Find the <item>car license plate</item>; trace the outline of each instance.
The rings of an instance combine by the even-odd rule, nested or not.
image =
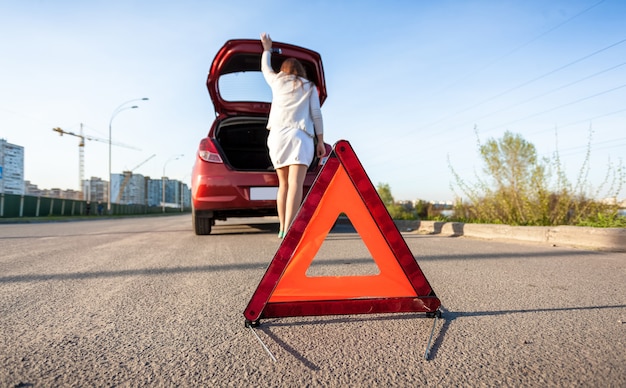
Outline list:
[[[250,200],[276,200],[278,188],[276,187],[250,187]]]

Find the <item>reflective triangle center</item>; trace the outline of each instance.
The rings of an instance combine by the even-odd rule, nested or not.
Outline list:
[[[343,166],[340,165],[320,202],[313,214],[290,260],[270,297],[269,302],[285,302],[329,300],[407,297],[418,297],[415,291],[397,260]],[[345,213],[351,221],[381,272],[377,275],[357,276],[306,276],[307,271],[331,229],[341,213]]]

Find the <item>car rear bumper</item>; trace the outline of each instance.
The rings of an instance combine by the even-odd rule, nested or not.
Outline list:
[[[195,214],[200,217],[219,219],[224,219],[228,217],[242,217],[276,215],[276,195],[278,188],[278,177],[274,171],[235,171],[227,169],[219,169],[224,165],[212,165],[201,162],[195,166],[192,188],[192,201]],[[305,178],[304,193],[307,193],[315,179],[317,171],[308,173]]]
[[[194,182],[192,195],[196,209],[203,210],[235,209],[275,207],[275,197],[270,196],[278,186],[278,181],[275,174],[254,174],[244,174],[241,184],[237,184],[232,177],[200,175],[196,177],[196,182]]]

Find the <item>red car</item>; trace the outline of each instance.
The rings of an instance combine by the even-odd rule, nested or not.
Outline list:
[[[271,104],[271,90],[263,79],[260,66],[263,49],[260,40],[229,40],[219,51],[213,61],[207,80],[207,87],[216,111],[216,117],[207,136],[201,140],[192,173],[192,221],[196,235],[209,235],[216,220],[225,220],[232,217],[247,217],[276,215],[276,197],[278,180],[269,157],[266,142],[268,134],[266,126]],[[322,63],[319,53],[297,46],[273,42],[272,67],[278,72],[282,61],[290,57],[296,58],[304,65],[308,77],[318,88],[321,106],[327,96]],[[305,193],[309,190],[320,168],[320,160],[314,159],[305,178]],[[326,143],[327,155],[332,148]]]

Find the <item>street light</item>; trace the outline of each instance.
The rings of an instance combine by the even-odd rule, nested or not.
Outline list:
[[[141,98],[139,99],[133,99],[125,102],[119,105],[113,112],[110,119],[109,126],[109,148],[108,173],[109,177],[107,198],[108,196],[107,206],[107,210],[108,214],[111,214],[111,184],[112,178],[111,165],[112,155],[111,151],[112,147],[112,123],[114,118],[120,113],[125,110],[138,108],[138,105],[129,106],[125,106],[128,104],[135,101],[146,101],[150,98]]]
[[[178,160],[179,158],[184,156],[184,154],[181,154],[173,156],[171,158],[166,161],[163,167],[162,182],[162,212],[165,213],[165,169],[167,165],[169,162],[174,160]]]

